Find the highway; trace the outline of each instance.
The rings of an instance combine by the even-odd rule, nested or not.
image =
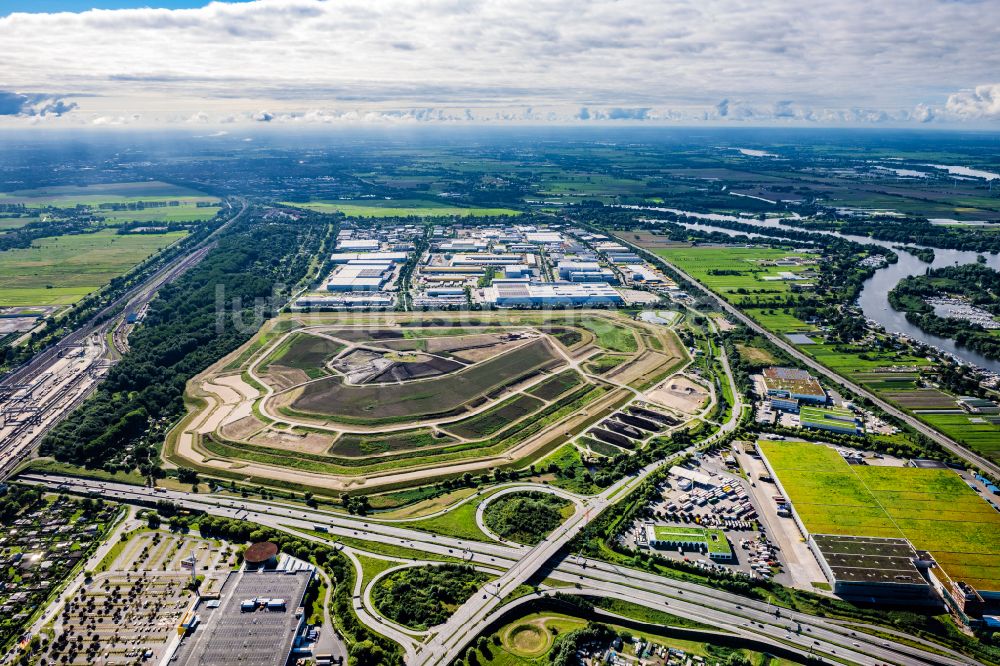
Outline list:
[[[970,450],[913,416],[901,410],[859,385],[830,370],[773,333],[763,327],[675,265],[636,245],[623,241],[652,261],[660,263],[684,278],[718,303],[720,307],[751,329],[764,337],[788,354],[831,381],[869,400],[885,412],[902,421],[965,461],[1000,479],[1000,466]]]
[[[92,393],[113,363],[127,350],[127,335],[133,326],[126,321],[126,313],[142,313],[162,286],[176,279],[200,261],[212,248],[218,235],[245,214],[248,206],[241,199],[239,211],[194,247],[151,275],[100,311],[85,324],[68,334],[53,346],[37,354],[25,364],[0,379],[0,480],[7,478],[22,461],[32,454],[44,435],[78,406]]]
[[[405,547],[432,554],[459,557],[473,564],[507,571],[499,579],[463,607],[468,624],[457,626],[458,620],[434,628],[430,640],[422,643],[400,631],[385,631],[404,645],[408,665],[450,663],[448,655],[459,654],[504,607],[499,603],[511,588],[502,581],[527,580],[524,574],[534,565],[549,564],[548,577],[580,587],[572,593],[615,597],[696,620],[767,645],[779,644],[805,655],[811,653],[869,666],[880,664],[960,666],[977,662],[935,645],[943,654],[928,653],[907,643],[921,644],[922,640],[910,636],[905,643],[856,632],[838,621],[776,608],[768,604],[706,586],[674,580],[647,572],[571,555],[553,547],[567,533],[578,529],[583,512],[577,511],[578,522],[569,523],[536,548],[506,543],[483,542],[438,535],[372,519],[297,507],[281,503],[175,491],[158,492],[151,488],[74,478],[31,474],[20,477],[23,482],[68,492],[99,495],[109,500],[146,504],[166,499],[184,508],[254,522],[290,532],[304,539],[331,544],[340,536]],[[391,628],[357,597],[354,604],[362,618],[381,632]],[[641,477],[629,477],[621,487],[630,487]],[[324,538],[315,535],[317,526],[330,537]],[[532,484],[513,484],[531,489]],[[477,495],[466,501],[481,501]]]

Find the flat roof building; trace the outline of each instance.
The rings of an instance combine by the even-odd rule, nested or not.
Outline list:
[[[298,298],[295,302],[295,308],[344,309],[365,309],[370,308],[381,309],[395,306],[395,299],[393,294],[373,292],[345,292],[334,296],[305,296]]]
[[[625,302],[619,292],[606,284],[584,283],[539,283],[494,281],[493,285],[483,290],[486,302],[503,307],[560,305],[571,306],[604,305],[619,305]]]
[[[827,395],[818,380],[806,371],[794,368],[774,367],[764,368],[762,374],[763,380],[768,396],[793,399],[803,402],[818,404],[824,404],[827,400]]]
[[[200,621],[194,632],[183,638],[169,662],[178,666],[286,666],[306,621],[302,603],[315,570],[309,565],[290,569],[242,571],[230,575],[223,587],[218,607],[198,606],[195,611]]]
[[[859,417],[849,410],[840,408],[806,406],[802,405],[799,410],[801,427],[846,434],[862,434],[863,430]]]
[[[343,240],[338,240],[337,249],[344,251],[377,251],[380,247],[380,241],[373,239],[347,239]]]
[[[326,286],[326,291],[338,292],[380,291],[392,275],[392,264],[386,262],[371,265],[365,264],[360,265],[352,264],[344,265],[337,269],[327,281]]]
[[[340,252],[331,254],[331,262],[337,264],[363,260],[386,261],[390,261],[394,263],[405,263],[408,257],[408,253],[404,252]]]
[[[701,487],[713,487],[717,484],[713,483],[712,478],[705,474],[700,472],[675,465],[671,467],[669,471],[670,475],[687,480]]]
[[[481,253],[479,254],[459,254],[454,256],[451,261],[451,265],[455,267],[464,266],[496,266],[517,265],[526,263],[523,254],[506,253],[502,254],[493,254]]]
[[[919,557],[908,540],[900,538],[885,538],[854,536],[811,534],[808,539],[808,543],[837,595],[859,601],[927,604],[936,602],[933,590],[918,568]]]
[[[598,262],[594,261],[566,261],[564,260],[557,263],[557,269],[560,279],[572,282],[614,282],[615,278],[614,273],[610,269],[602,268]]]
[[[649,522],[645,526],[646,540],[650,548],[678,548],[707,553],[712,560],[721,561],[730,561],[734,559],[733,551],[723,530],[697,527],[689,527],[670,525],[655,525]]]

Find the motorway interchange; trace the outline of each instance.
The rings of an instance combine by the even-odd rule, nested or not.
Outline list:
[[[576,595],[617,598],[713,626],[717,632],[743,637],[750,648],[762,651],[786,650],[801,656],[869,665],[974,664],[973,660],[935,645],[932,653],[914,646],[930,645],[912,636],[895,642],[854,630],[837,621],[796,613],[709,587],[676,580],[567,553],[566,545],[593,519],[634,490],[655,471],[691,451],[685,450],[656,462],[593,496],[582,496],[531,483],[509,484],[485,499],[476,494],[464,502],[480,501],[476,521],[482,526],[482,507],[507,492],[530,490],[557,492],[575,504],[576,512],[537,546],[530,547],[503,541],[471,541],[408,528],[405,520],[389,521],[307,509],[295,505],[157,489],[67,477],[27,474],[18,478],[25,483],[40,484],[54,490],[102,496],[107,499],[148,505],[164,499],[186,509],[247,521],[286,531],[300,538],[335,545],[353,562],[357,572],[353,609],[364,624],[401,644],[407,664],[449,665],[501,615],[559,589],[541,584],[537,592],[511,599],[516,589],[542,572],[552,581],[571,587]],[[379,544],[398,545],[435,556],[458,557],[497,578],[463,604],[446,622],[425,632],[414,632],[379,615],[371,601],[372,580],[363,588],[362,567],[356,553],[372,558],[380,556],[337,543],[338,536]],[[739,392],[731,385],[736,400],[727,422],[697,446],[706,446],[736,427],[743,407]],[[435,561],[413,560],[405,565],[435,565]],[[720,359],[731,383],[732,377],[724,353]]]
[[[553,592],[542,587],[539,592],[502,604],[506,596],[544,567],[549,578],[575,587],[574,595],[614,597],[708,624],[723,632],[744,637],[751,648],[762,650],[782,648],[830,662],[841,661],[868,665],[897,664],[903,666],[975,664],[973,660],[935,645],[933,653],[913,646],[927,643],[909,635],[894,641],[853,630],[839,621],[789,611],[713,588],[680,581],[567,553],[564,547],[587,522],[639,484],[656,467],[655,463],[594,497],[572,497],[577,509],[571,518],[537,546],[531,547],[505,542],[472,541],[411,529],[402,520],[388,521],[303,508],[278,502],[162,490],[75,478],[28,474],[21,481],[67,492],[98,495],[111,500],[148,504],[164,499],[189,510],[249,521],[288,532],[302,539],[335,544],[339,536],[404,547],[434,555],[457,557],[501,575],[468,601],[446,622],[418,638],[377,614],[361,584],[361,568],[350,547],[340,546],[359,570],[354,595],[355,610],[363,623],[403,645],[407,664],[449,664],[501,613]],[[521,483],[508,486],[512,489],[545,490],[545,486]],[[484,501],[478,494],[464,501]]]

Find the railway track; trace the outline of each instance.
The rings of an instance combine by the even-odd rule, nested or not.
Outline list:
[[[239,211],[190,251],[153,274],[100,311],[85,324],[67,335],[55,345],[39,353],[19,368],[0,379],[0,414],[10,414],[14,403],[30,403],[38,406],[33,415],[4,430],[0,424],[0,480],[6,479],[22,462],[32,454],[43,436],[91,395],[111,365],[119,360],[128,350],[128,335],[134,327],[128,315],[144,312],[161,287],[175,280],[203,259],[215,246],[218,236],[247,212],[247,203],[241,199]],[[99,352],[91,354],[89,362],[78,367],[71,365],[58,371],[74,373],[69,380],[57,385],[56,369],[63,365],[66,357],[74,349],[88,349],[88,345],[99,347]],[[37,379],[51,377],[52,384],[44,384]],[[54,390],[55,394],[48,398],[48,393]]]

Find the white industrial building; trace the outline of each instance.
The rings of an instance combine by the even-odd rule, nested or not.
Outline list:
[[[493,285],[483,289],[484,301],[499,307],[536,306],[553,306],[558,305],[571,306],[622,305],[624,300],[618,291],[606,284],[590,283],[569,283],[559,282],[533,283],[516,281],[494,280]]]
[[[328,280],[326,284],[327,291],[338,292],[380,291],[393,274],[393,264],[387,261],[380,263],[349,264],[339,267]]]
[[[557,266],[560,279],[571,282],[605,282],[610,283],[615,281],[615,275],[610,269],[602,268],[598,262],[578,261],[560,261]]]
[[[405,263],[408,257],[408,252],[340,252],[331,254],[331,261],[336,264],[348,263],[354,261],[364,260],[379,261],[389,261],[395,263]]]
[[[538,232],[529,232],[525,234],[525,240],[530,243],[546,244],[561,243],[563,240],[563,236],[557,232],[552,232],[540,231]]]
[[[380,242],[375,239],[346,239],[338,241],[337,249],[344,251],[376,251],[380,249]]]
[[[532,270],[527,264],[515,264],[513,265],[508,265],[503,267],[504,276],[508,279],[516,279],[529,278],[533,275]]]
[[[695,485],[708,488],[716,485],[710,477],[703,473],[678,466],[672,466],[669,471],[670,475],[689,481]]]
[[[459,254],[454,256],[451,261],[451,266],[498,266],[517,265],[526,263],[524,255],[520,254],[507,253],[503,254],[491,254],[481,253],[479,254]]]

